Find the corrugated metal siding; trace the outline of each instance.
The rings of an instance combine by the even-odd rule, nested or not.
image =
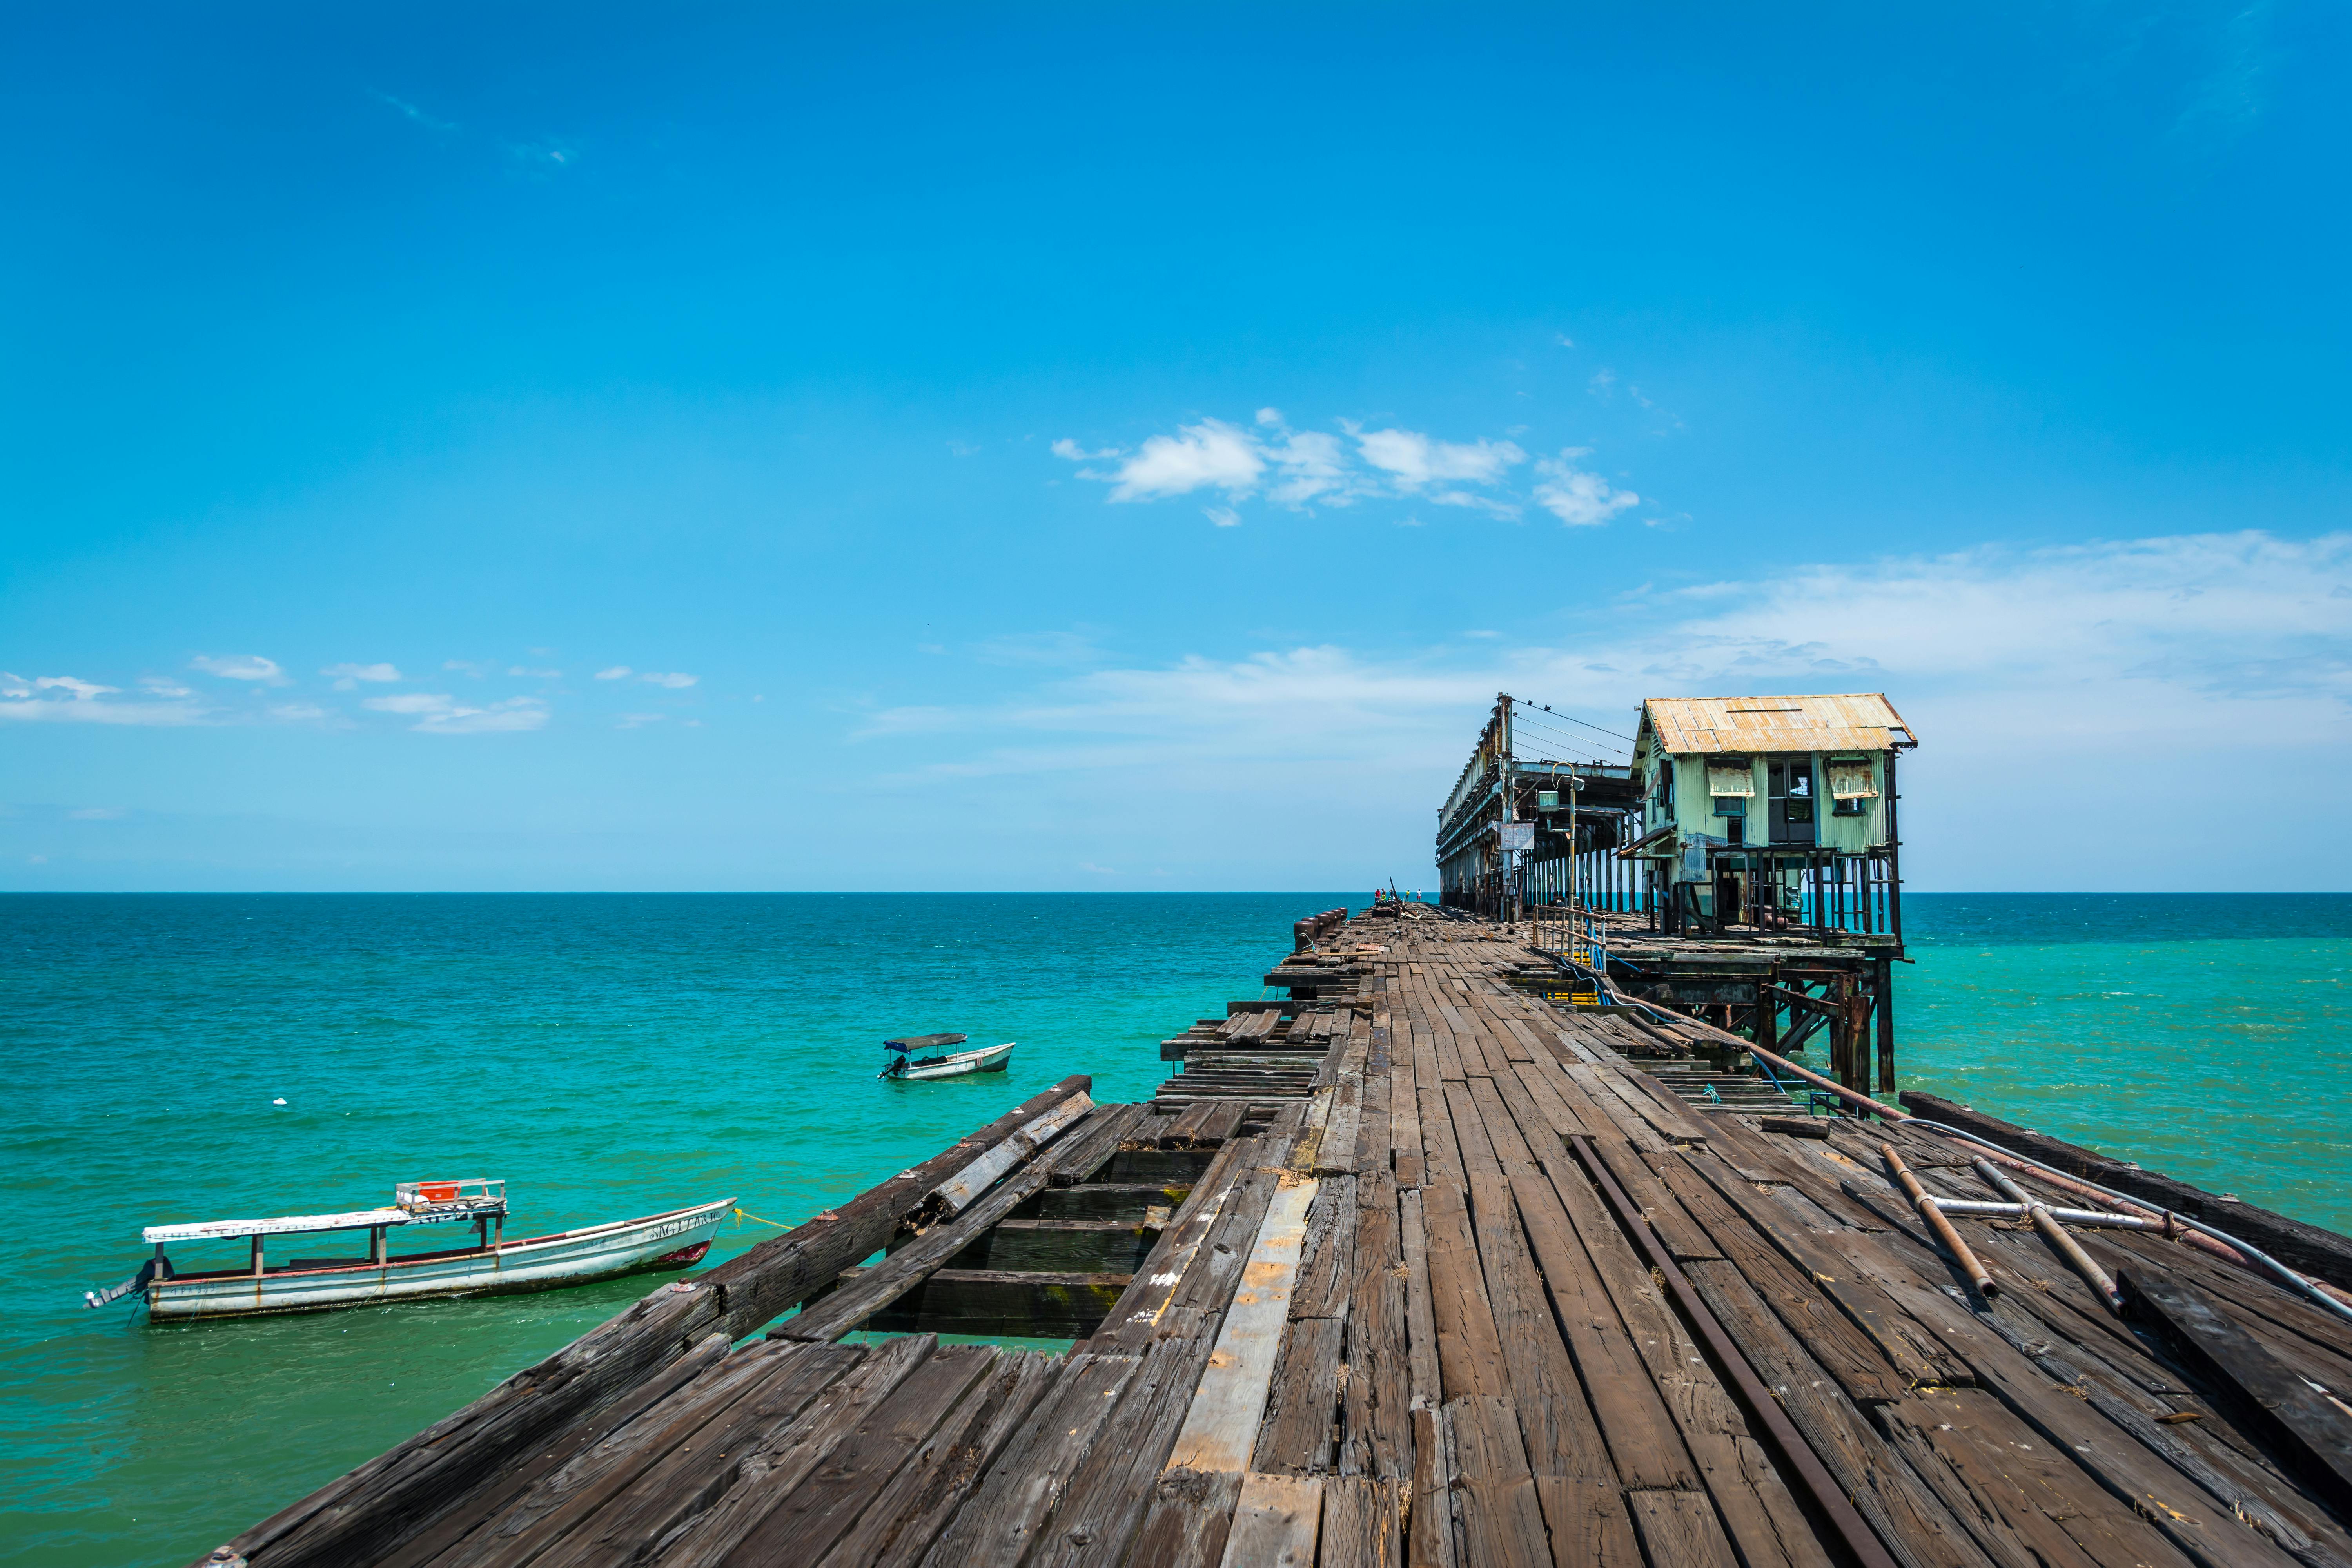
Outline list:
[[[1662,749],[1669,753],[1883,752],[1916,739],[1882,693],[1861,694],[1644,700],[1643,713]],[[1889,731],[1902,730],[1901,739]]]

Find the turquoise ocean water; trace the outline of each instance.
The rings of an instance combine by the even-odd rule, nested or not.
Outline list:
[[[415,1176],[505,1176],[523,1235],[733,1194],[751,1214],[791,1224],[909,1163],[1068,1072],[1092,1072],[1098,1099],[1141,1098],[1166,1075],[1155,1042],[1255,986],[1296,918],[1362,893],[1219,895],[218,896],[0,897],[1,1178],[11,1222],[0,1234],[0,1564],[176,1563],[443,1415],[642,1295],[657,1276],[537,1296],[153,1329],[133,1305],[88,1312],[79,1294],[135,1268],[144,1223],[367,1206]],[[2339,1107],[2352,1083],[2352,897],[1911,896],[1905,901],[1917,965],[1898,970],[1904,1079],[2318,1221],[2352,1227]],[[1010,1074],[918,1087],[877,1082],[883,1036],[933,1028],[1022,1042]],[[712,1262],[772,1232],[725,1230]]]

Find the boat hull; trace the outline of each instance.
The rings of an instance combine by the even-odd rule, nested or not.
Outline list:
[[[903,1072],[892,1075],[902,1081],[931,1079],[980,1072],[1006,1070],[1013,1043],[958,1054],[940,1061],[922,1064],[909,1063]]]
[[[731,1199],[677,1211],[498,1245],[393,1258],[380,1265],[358,1259],[347,1264],[296,1265],[254,1276],[241,1270],[187,1274],[150,1281],[145,1293],[152,1319],[172,1321],[325,1310],[391,1301],[554,1289],[644,1270],[688,1267],[703,1256],[733,1203]]]

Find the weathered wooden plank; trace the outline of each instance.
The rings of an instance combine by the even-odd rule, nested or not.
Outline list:
[[[916,1215],[927,1196],[1044,1116],[1087,1095],[1092,1079],[1075,1074],[949,1149],[786,1234],[768,1240],[711,1270],[701,1282],[717,1293],[726,1331],[732,1340],[743,1337],[830,1284],[845,1270],[885,1247],[903,1221]]]
[[[838,1540],[987,1372],[999,1352],[982,1345],[942,1348],[926,1359],[862,1419],[814,1469],[753,1525],[722,1561],[738,1568],[751,1568],[788,1559],[807,1562],[822,1554]]]
[[[2211,1382],[2240,1422],[2255,1434],[2290,1471],[2344,1516],[2352,1517],[2352,1415],[2278,1359],[2215,1301],[2184,1281],[2137,1269],[2118,1279],[2133,1319],[2153,1329],[2181,1363]]]
[[[1339,1398],[1343,1321],[1334,1317],[1293,1317],[1285,1331],[1269,1385],[1267,1401],[1249,1461],[1254,1470],[1280,1475],[1326,1474],[1333,1469]]]
[[[1190,1186],[1150,1184],[1088,1184],[1067,1187],[1047,1189],[1035,1194],[1036,1218],[1121,1218],[1139,1223],[1152,1207],[1181,1205],[1192,1190]]]
[[[1757,1294],[1773,1309],[1855,1404],[1899,1397],[1913,1380],[1892,1363],[1886,1351],[1844,1311],[1819,1279],[1796,1268],[1710,1185],[1693,1177],[1681,1184],[1680,1195],[1686,1207]]]
[[[1393,1182],[1382,1172],[1362,1178],[1357,1196],[1357,1222],[1346,1335],[1347,1373],[1339,1468],[1341,1473],[1400,1481],[1411,1475],[1412,1451],[1405,1270],[1399,1229],[1398,1195]]]
[[[1407,1367],[1409,1409],[1434,1409],[1442,1404],[1443,1389],[1429,1263],[1423,1197],[1427,1188],[1417,1188],[1400,1192],[1401,1249],[1406,1286]]]
[[[1150,1504],[1128,1561],[1128,1568],[1216,1568],[1221,1563],[1244,1479],[1241,1472],[1203,1472],[1179,1468],[1163,1470],[1155,1484]]]
[[[1161,1233],[1158,1223],[1098,1219],[1006,1219],[949,1260],[950,1268],[1133,1274]]]
[[[1977,1315],[1932,1288],[1906,1278],[1885,1280],[1889,1292],[1974,1366],[1980,1383],[2049,1442],[2059,1447],[2082,1473],[2139,1513],[2193,1560],[2221,1568],[2226,1564],[2282,1568],[2291,1559],[2246,1523],[2216,1506],[2186,1476],[2103,1417],[2070,1387],[2063,1389],[2000,1335],[1985,1331]]]
[[[1507,1183],[1559,1321],[1591,1402],[1598,1436],[1606,1439],[1606,1450],[1552,1472],[1587,1480],[1621,1480],[1628,1487],[1683,1489],[1695,1484],[1691,1461],[1642,1358],[1635,1352],[1607,1289],[1591,1262],[1549,1182],[1531,1170],[1517,1174]]]
[[[380,1568],[413,1568],[449,1558],[461,1543],[471,1552],[488,1529],[513,1534],[500,1523],[510,1516],[533,1517],[547,1507],[547,1494],[576,1486],[591,1468],[600,1467],[605,1457],[635,1441],[629,1429],[727,1355],[730,1346],[722,1335],[712,1334],[624,1398],[575,1423],[502,1474],[496,1485],[475,1491],[380,1560]]]
[[[1530,1168],[1536,1153],[1511,1113],[1495,1078],[1479,1078],[1469,1080],[1466,1089],[1488,1140],[1494,1149],[1498,1168],[1505,1170]],[[1517,1089],[1516,1078],[1507,1075],[1499,1081]]]
[[[1619,1480],[1544,1290],[1541,1275],[1523,1233],[1510,1183],[1500,1174],[1473,1173],[1471,1194],[1476,1243],[1499,1345],[1499,1364],[1522,1429],[1530,1473],[1601,1483],[1613,1489]]]
[[[480,1399],[235,1537],[221,1550],[250,1559],[259,1556],[272,1568],[331,1568],[388,1550],[429,1523],[517,1458],[654,1376],[712,1330],[725,1331],[719,1292],[703,1286],[678,1289],[665,1286],[549,1358],[509,1378]]]
[[[1027,1426],[1008,1444],[922,1560],[930,1568],[972,1568],[975,1563],[1018,1563],[1039,1537],[1066,1486],[1114,1409],[1119,1394],[1139,1363],[1139,1356],[1079,1351],[1066,1358],[1061,1377],[1037,1405]]]
[[[1222,1568],[1313,1568],[1321,1514],[1322,1478],[1248,1472],[1244,1479],[1222,1561]]]
[[[1906,1465],[1888,1449],[1877,1432],[1748,1285],[1735,1263],[1697,1260],[1684,1268],[1694,1287],[1786,1412],[1790,1420],[1893,1556],[1907,1568],[1983,1564],[1991,1561]]]
[[[639,1419],[543,1479],[441,1559],[442,1568],[506,1568],[529,1562],[557,1539],[606,1504],[671,1452],[708,1426],[720,1426],[730,1409],[772,1386],[794,1388],[803,1403],[859,1357],[852,1355],[835,1361],[829,1369],[797,1366],[781,1346],[759,1346],[705,1367],[705,1373]]]
[[[1032,1195],[1045,1188],[1052,1172],[1051,1163],[1039,1157],[1007,1173],[1001,1185],[929,1230],[770,1331],[771,1337],[818,1342],[835,1341],[912,1291],[924,1287],[928,1278]]]
[[[1508,1398],[1488,1395],[1449,1397],[1445,1406],[1455,1478],[1452,1499],[1465,1568],[1543,1568],[1554,1562],[1533,1476],[1528,1465],[1517,1413]]]
[[[1672,1256],[1678,1260],[1723,1256],[1714,1239],[1687,1212],[1676,1194],[1660,1180],[1660,1169],[1679,1168],[1680,1153],[1671,1151],[1643,1156],[1621,1141],[1596,1137],[1591,1145]]]
[[[1739,1562],[1704,1494],[1692,1491],[1637,1491],[1627,1494],[1626,1501],[1637,1533],[1651,1563],[1674,1564],[1675,1568],[1739,1568]]]
[[[1114,1310],[1133,1279],[1125,1273],[1049,1273],[1022,1270],[941,1269],[934,1271],[919,1289],[866,1320],[866,1326],[880,1332],[918,1332],[1078,1339],[1091,1336]]]
[[[1013,1436],[1025,1427],[1035,1404],[1062,1371],[1059,1360],[1034,1352],[1003,1354],[833,1547],[816,1568],[908,1568],[920,1561],[937,1536]]]
[[[1414,1466],[1410,1486],[1406,1560],[1416,1568],[1459,1568],[1460,1557],[1454,1521],[1453,1492],[1455,1468],[1448,1415],[1443,1405],[1416,1405],[1412,1411]]]
[[[1501,1347],[1471,1226],[1465,1188],[1442,1184],[1422,1189],[1421,1216],[1425,1228],[1431,1303],[1434,1321],[1440,1386],[1445,1400],[1470,1394],[1500,1396],[1508,1393],[1501,1356]]]
[[[624,1568],[665,1542],[664,1563],[676,1568],[714,1568],[761,1518],[813,1471],[852,1430],[930,1355],[936,1342],[923,1336],[878,1346],[805,1404],[795,1400],[763,1421],[737,1423],[679,1448],[542,1556],[533,1559],[534,1568]],[[801,1345],[782,1352],[794,1362],[838,1355],[844,1347]]]
[[[1402,1524],[1406,1510],[1403,1483],[1360,1477],[1332,1477],[1324,1480],[1321,1524],[1317,1560],[1321,1568],[1402,1568],[1405,1562]]]
[[[1024,1568],[1079,1568],[1085,1564],[1117,1563],[1143,1521],[1155,1485],[1213,1344],[1214,1315],[1186,1309],[1160,1325],[1160,1335],[1145,1351],[1139,1366],[1127,1383],[1027,1561]]]
[[[1514,1077],[1526,1099],[1513,1103],[1519,1108],[1515,1112],[1524,1137],[1537,1152],[1548,1154],[1559,1150],[1560,1137],[1592,1133],[1597,1130],[1572,1107],[1560,1088],[1567,1080],[1556,1064],[1547,1061],[1514,1065]]]
[[[1571,1081],[1584,1092],[1586,1104],[1614,1127],[1618,1134],[1646,1153],[1673,1147],[1671,1141],[1663,1136],[1615,1090],[1613,1070],[1607,1068],[1569,1067],[1563,1069]]]
[[[1297,1275],[1308,1207],[1320,1184],[1310,1179],[1286,1179],[1269,1205],[1217,1339],[1217,1345],[1172,1448],[1170,1467],[1199,1470],[1246,1470],[1263,1410]]]
[[[959,1214],[1014,1168],[1026,1163],[1092,1113],[1096,1107],[1088,1095],[1083,1092],[1061,1100],[1024,1123],[973,1161],[947,1176],[925,1194],[913,1217],[918,1225]]]
[[[1351,1264],[1358,1230],[1358,1177],[1351,1175],[1324,1178],[1311,1215],[1298,1281],[1290,1308],[1292,1317],[1344,1317],[1352,1289]]]
[[[1149,1105],[1098,1105],[1083,1124],[1063,1138],[1046,1155],[1049,1184],[1058,1186],[1075,1185],[1088,1178],[1151,1118]]]
[[[1909,1465],[1996,1561],[2125,1568],[2179,1568],[2190,1561],[2127,1509],[2084,1482],[2073,1466],[1986,1392],[1972,1389],[1920,1391],[1878,1411],[1879,1420]]]
[[[1419,1124],[1423,1146],[1422,1152],[1425,1163],[1424,1182],[1463,1185],[1466,1176],[1464,1159],[1444,1095],[1444,1084],[1443,1080],[1433,1085],[1425,1084],[1417,1091],[1420,1104]]]
[[[1198,1184],[1177,1210],[1097,1334],[1097,1348],[1140,1350],[1183,1279],[1196,1253],[1211,1233],[1230,1201],[1236,1177],[1253,1165],[1262,1144],[1257,1138],[1244,1138],[1228,1142]]]

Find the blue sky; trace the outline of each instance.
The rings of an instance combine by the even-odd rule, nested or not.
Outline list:
[[[1905,785],[1916,888],[2345,888],[2343,836],[2262,833],[2271,804],[2331,805],[2352,758],[2347,26],[2331,7],[2082,5],[1895,16],[1881,8],[970,8],[168,7],[18,12],[7,25],[0,333],[0,888],[1323,888],[1426,881],[1433,816],[1497,689],[1622,730],[1643,695],[1885,689],[1924,740]]]

